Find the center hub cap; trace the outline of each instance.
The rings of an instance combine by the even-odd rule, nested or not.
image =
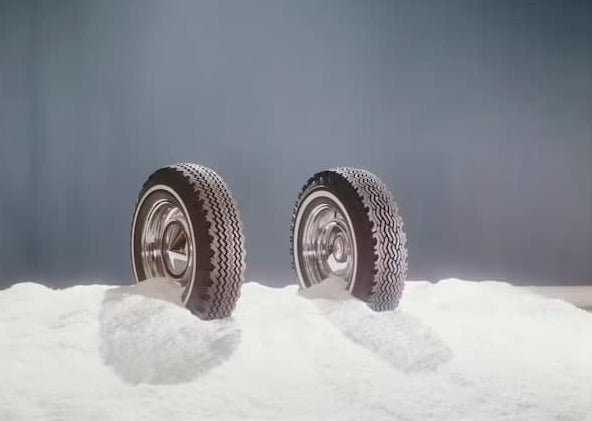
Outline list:
[[[333,245],[333,254],[335,258],[338,262],[345,262],[347,259],[347,254],[346,245],[342,235],[339,235],[334,238]]]
[[[182,225],[177,222],[171,222],[165,229],[163,240],[164,261],[167,269],[174,277],[179,277],[184,273],[188,265],[189,256],[188,255],[188,246],[187,235]]]

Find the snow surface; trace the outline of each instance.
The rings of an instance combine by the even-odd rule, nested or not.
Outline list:
[[[408,282],[399,308],[395,312],[373,313],[360,301],[350,298],[333,279],[312,290],[299,292],[295,285],[275,290],[255,283],[245,284],[233,319],[205,322],[194,317],[179,304],[179,289],[156,279],[131,287],[79,286],[56,291],[35,283],[20,283],[0,292],[0,420],[151,420],[241,419],[364,420],[592,420],[592,315],[560,300],[545,298],[500,282],[472,282],[449,279],[436,283]]]

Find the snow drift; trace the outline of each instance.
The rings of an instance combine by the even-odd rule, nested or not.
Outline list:
[[[178,290],[153,280],[134,287],[80,286],[56,291],[35,283],[22,283],[0,292],[0,420],[47,419],[72,420],[169,419],[292,419],[511,420],[592,420],[592,315],[561,301],[540,297],[499,282],[470,282],[451,279],[432,284],[425,282],[408,282],[399,308],[395,312],[375,313],[342,292],[338,299],[327,299],[339,293],[333,281],[300,294],[295,286],[273,289],[254,283],[245,284],[233,319],[203,323],[178,305]]]

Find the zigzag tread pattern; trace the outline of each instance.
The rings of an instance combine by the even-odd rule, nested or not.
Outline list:
[[[293,207],[290,228],[290,246],[291,266],[294,271],[296,270],[294,254],[294,247],[295,223],[299,205],[308,187],[314,180],[316,176],[311,176],[307,181],[301,189],[299,193],[296,201]]]
[[[385,184],[374,174],[366,170],[346,167],[338,167],[330,170],[339,174],[347,180],[355,190],[362,201],[372,226],[372,236],[375,241],[374,251],[375,257],[374,267],[375,271],[374,283],[372,289],[372,293],[367,302],[370,308],[376,311],[392,310],[397,306],[402,294],[407,271],[407,258],[406,235],[403,229],[403,221],[399,213],[398,207],[391,193]]]
[[[238,207],[223,179],[212,169],[193,163],[180,163],[169,167],[180,170],[203,202],[207,222],[209,223],[208,232],[212,271],[210,273],[210,284],[205,295],[199,297],[201,301],[201,317],[205,319],[213,319],[229,317],[234,309],[240,295],[240,289],[244,280],[246,249],[245,251],[244,230]]]

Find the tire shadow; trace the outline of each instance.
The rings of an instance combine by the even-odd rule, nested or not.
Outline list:
[[[329,279],[306,290],[299,291],[301,295],[311,300],[320,312],[341,332],[351,341],[366,348],[388,362],[396,369],[406,373],[416,373],[434,371],[453,358],[453,353],[446,343],[442,340],[435,330],[415,316],[406,313],[399,310],[380,312],[374,312],[361,301],[351,296],[348,292],[344,290],[339,281]]]
[[[180,297],[181,288],[176,285],[161,279],[149,279],[137,285],[114,288],[106,291],[102,302],[99,318],[100,353],[105,364],[111,367],[120,378],[129,384],[177,384],[191,381],[205,374],[231,357],[240,343],[241,331],[236,321],[231,319],[204,321],[191,314],[182,304]]]

